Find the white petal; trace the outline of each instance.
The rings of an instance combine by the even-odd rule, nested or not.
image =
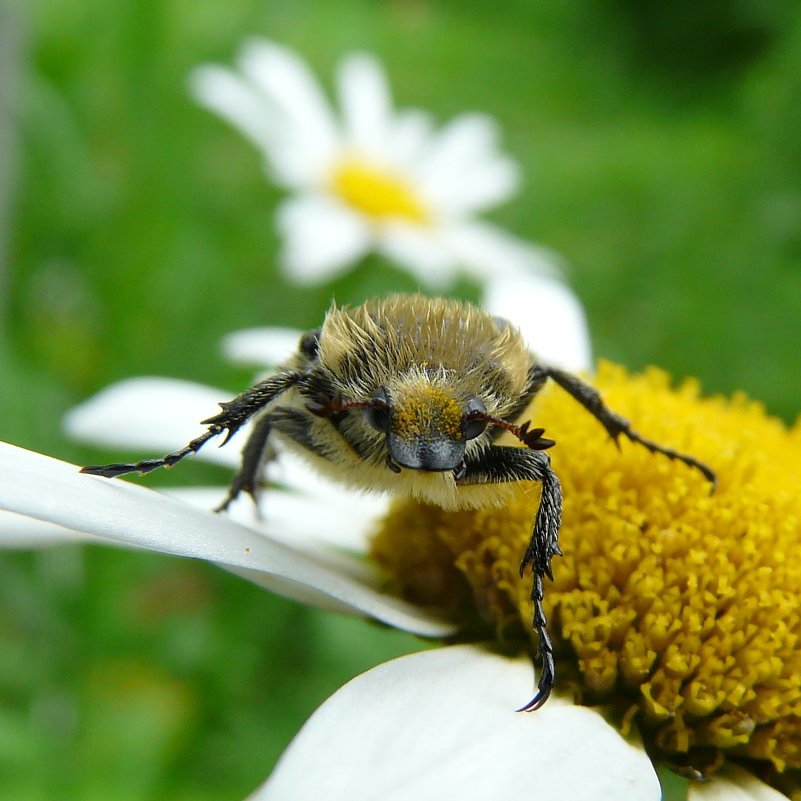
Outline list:
[[[788,801],[788,797],[759,780],[751,773],[736,765],[727,765],[713,776],[708,782],[697,782],[691,783],[688,793],[688,801]]]
[[[308,541],[315,547],[314,542],[323,542],[360,553],[365,552],[368,538],[377,529],[377,517],[371,514],[371,505],[360,503],[363,499],[353,493],[340,491],[340,500],[335,503],[315,502],[307,495],[276,491],[268,494],[263,503],[265,520],[274,532],[286,532],[286,541],[290,544],[296,539],[292,530],[298,527],[298,521],[303,521],[303,526],[308,532]]]
[[[445,212],[451,215],[466,215],[493,208],[505,201],[515,193],[520,178],[518,165],[510,159],[499,157],[493,160],[455,173],[439,193],[438,201],[442,206]]]
[[[495,120],[483,114],[466,114],[458,117],[445,126],[431,142],[419,165],[419,176],[427,196],[434,198],[438,203],[453,211],[477,210],[490,207],[508,198],[516,191],[519,181],[519,170],[515,162],[497,152],[499,129]]]
[[[304,195],[286,200],[279,208],[277,214],[279,231],[285,239],[281,260],[283,271],[288,280],[301,285],[329,281],[351,269],[370,247],[371,234],[369,226],[363,218],[332,199],[316,195]]]
[[[520,329],[525,339],[535,354],[545,361],[573,371],[590,371],[592,367],[591,347],[586,318],[581,303],[568,286],[556,279],[541,275],[528,275],[516,278],[491,280],[484,286],[484,306],[491,312],[508,320]]]
[[[432,165],[436,163],[446,163],[451,165],[477,161],[496,150],[500,132],[497,122],[489,115],[477,113],[459,115],[443,127],[432,141],[426,158]]]
[[[194,69],[190,75],[190,91],[200,104],[223,117],[256,145],[269,161],[271,157],[271,148],[274,142],[275,131],[271,129],[271,115],[275,115],[275,110],[270,108],[263,97],[256,92],[253,87],[231,70],[213,65],[205,65]]]
[[[147,377],[139,377],[125,380],[110,386],[70,411],[64,418],[65,431],[70,437],[89,444],[152,451],[154,456],[179,448],[206,429],[198,422],[217,413],[219,402],[232,398],[231,392],[175,379]],[[244,426],[224,448],[215,447],[215,441],[210,442],[197,453],[198,458],[227,466],[238,467],[240,450],[248,431]]]
[[[388,258],[395,261],[409,272],[425,286],[435,290],[441,290],[451,285],[458,271],[452,250],[439,239],[439,231],[396,221],[385,223],[379,234],[378,250]]]
[[[444,225],[440,235],[454,254],[454,258],[467,274],[482,282],[510,276],[537,274],[559,276],[558,258],[554,253],[513,236],[499,227],[489,223],[474,220],[467,222],[454,222]]]
[[[345,613],[368,615],[390,625],[427,636],[443,636],[453,632],[453,626],[434,619],[417,608],[385,595],[360,580],[354,580],[348,574],[235,523],[223,516],[200,511],[174,498],[126,482],[79,474],[76,466],[0,442],[0,508],[77,531],[105,537],[130,546],[176,555],[204,559],[218,564],[287,597]]]
[[[232,70],[212,65],[198,67],[190,76],[190,90],[201,105],[218,114],[258,147],[265,161],[268,179],[285,188],[306,188],[319,182],[321,163],[327,163],[319,154],[309,152],[303,141],[293,136],[293,127],[279,107],[250,81]]]
[[[340,487],[338,497],[330,501],[324,492],[317,496],[274,488],[266,492],[260,508],[256,507],[249,496],[240,498],[231,505],[225,514],[228,518],[272,539],[287,544],[295,550],[309,553],[317,559],[370,583],[375,583],[375,570],[369,563],[349,557],[345,552],[362,555],[366,553],[369,535],[375,532],[378,519],[388,511],[388,499],[383,496],[372,498],[352,493],[343,494]],[[74,542],[114,545],[118,542],[0,509],[0,549],[33,549]],[[174,487],[165,489],[164,493],[206,512],[215,509],[226,496],[227,488],[220,487]]]
[[[513,711],[531,698],[534,674],[529,659],[508,659],[472,646],[456,646],[414,654],[382,665],[349,682],[315,712],[287,749],[269,780],[248,799],[254,801],[366,801],[379,798],[385,801],[439,801],[451,797],[464,801],[515,801],[527,797],[559,801],[655,801],[660,798],[660,787],[649,758],[642,749],[625,741],[601,716],[589,709],[553,697],[539,712],[528,714]]]
[[[243,496],[232,504],[226,514],[233,520],[300,551],[316,554],[336,551],[336,560],[343,550],[358,554],[365,554],[369,536],[376,531],[380,516],[386,513],[388,506],[386,498],[379,507],[365,496],[339,490],[339,496],[333,501],[310,494],[272,488],[265,491],[259,507],[255,506],[249,496]],[[215,509],[226,496],[226,488],[218,487],[169,488],[166,493],[205,511]],[[359,575],[367,574],[359,568]]]
[[[114,544],[109,540],[105,540],[82,533],[69,530],[60,525],[38,520],[11,512],[0,510],[0,548],[7,549],[34,549],[75,542],[85,542],[89,541],[100,542],[104,544]]]
[[[337,86],[343,122],[345,145],[369,155],[385,153],[386,141],[391,129],[392,117],[391,96],[385,73],[377,59],[368,54],[360,53],[350,55],[344,59],[337,72]]]
[[[350,514],[343,508],[332,508],[310,503],[308,498],[303,498],[293,493],[271,491],[262,507],[257,509],[249,497],[239,499],[232,504],[225,513],[228,518],[276,542],[284,543],[294,551],[307,555],[310,560],[372,588],[379,588],[384,577],[375,565],[339,549],[350,534],[344,533],[355,522],[358,529],[360,522],[359,503],[351,504]],[[224,488],[171,488],[167,494],[206,512],[216,507],[225,496]],[[362,539],[360,553],[364,553],[367,533],[375,530],[375,518],[362,525]],[[275,577],[245,576],[268,589],[273,589]],[[292,595],[296,599],[315,604],[313,593],[308,598]]]
[[[405,109],[397,112],[395,120],[386,143],[387,151],[391,160],[398,165],[408,168],[414,162],[420,158],[421,154],[431,135],[433,128],[431,116],[426,112],[416,109]]]
[[[276,327],[262,327],[237,331],[225,336],[222,342],[223,355],[232,363],[245,366],[275,367],[285,362],[297,349],[302,332],[297,329]]]
[[[356,497],[360,505],[369,506],[371,515],[375,517],[386,512],[388,505],[388,497],[380,493],[371,493],[362,495],[355,491],[344,491],[342,485],[329,480],[311,468],[305,459],[295,453],[281,451],[275,466],[270,465],[271,479],[279,484],[290,488],[297,492],[304,492],[314,498],[318,498],[324,504],[339,502],[350,505]]]
[[[317,81],[305,63],[292,51],[273,42],[259,39],[250,39],[242,48],[239,59],[239,66],[244,74],[279,111],[282,117],[281,139],[307,161],[311,172],[319,172],[338,148],[339,138],[330,107]]]
[[[361,493],[330,481],[312,469],[301,457],[289,452],[281,452],[274,465],[268,467],[269,479],[287,489],[286,496],[271,507],[272,499],[279,493],[267,491],[263,503],[267,517],[274,514],[277,526],[282,515],[288,526],[295,510],[313,504],[321,511],[320,525],[314,529],[314,536],[334,546],[358,553],[366,553],[369,537],[377,528],[377,522],[388,513],[390,502],[389,495],[382,493]]]

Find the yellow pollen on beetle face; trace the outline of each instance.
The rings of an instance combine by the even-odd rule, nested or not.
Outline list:
[[[462,429],[463,413],[460,405],[453,396],[438,387],[428,385],[398,399],[394,408],[392,428],[395,434],[406,439],[412,439],[429,436],[433,433],[458,440],[462,437]]]
[[[333,193],[350,206],[369,217],[377,219],[400,218],[421,225],[429,224],[431,217],[430,211],[414,189],[404,177],[388,170],[355,158],[346,158],[339,162],[331,172],[330,183]]]
[[[618,450],[595,419],[556,387],[546,387],[527,416],[552,433],[559,444],[550,452],[565,495],[560,545],[565,557],[553,559],[554,583],[546,582],[544,604],[555,642],[565,689],[577,689],[584,701],[616,707],[625,726],[638,724],[650,750],[674,763],[709,766],[714,755],[762,761],[768,780],[785,785],[801,766],[801,421],[791,430],[743,397],[701,399],[692,381],[672,390],[667,375],[654,369],[638,376],[604,363],[595,382],[608,406],[628,418],[642,435],[703,460],[717,471],[720,483],[714,494],[700,472],[624,440]],[[536,637],[531,628],[530,573],[521,580],[517,570],[529,539],[539,499],[538,486],[521,481],[503,508],[448,512],[417,501],[396,504],[373,541],[372,556],[391,572],[409,600],[443,608],[471,632],[488,625],[508,641],[516,635]]]

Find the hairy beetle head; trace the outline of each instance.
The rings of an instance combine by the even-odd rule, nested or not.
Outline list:
[[[457,398],[453,392],[430,381],[416,381],[409,385],[401,385],[390,389],[383,387],[377,389],[365,411],[367,422],[386,436],[386,446],[390,465],[428,472],[458,471],[464,459],[467,441],[480,435],[487,424],[481,416],[485,411],[483,403],[477,397],[470,397],[466,402]]]

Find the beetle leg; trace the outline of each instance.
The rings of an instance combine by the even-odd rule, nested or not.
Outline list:
[[[187,456],[198,451],[209,439],[227,431],[224,445],[251,416],[300,381],[302,375],[294,371],[284,371],[263,380],[230,401],[221,403],[222,412],[201,422],[208,425],[207,431],[189,442],[185,447],[161,457],[133,463],[119,463],[97,466],[82,467],[81,472],[89,474],[112,478],[135,472],[145,474],[162,467],[170,467]]]
[[[535,518],[530,541],[520,566],[521,577],[529,564],[532,564],[533,584],[531,596],[534,607],[532,626],[537,631],[542,664],[537,695],[519,711],[533,711],[539,709],[547,700],[555,684],[556,677],[553,645],[547,630],[547,621],[543,608],[543,576],[553,579],[551,564],[553,556],[562,555],[557,542],[561,523],[562,495],[559,480],[550,466],[550,458],[544,451],[515,447],[491,446],[464,461],[462,476],[457,482],[458,486],[526,480],[539,481],[542,487],[541,501]]]
[[[629,421],[609,409],[596,389],[569,372],[550,366],[536,364],[530,371],[534,383],[542,384],[541,377],[551,378],[555,382],[576,400],[602,424],[613,440],[617,441],[621,435],[643,446],[653,453],[659,453],[697,469],[711,483],[713,492],[717,483],[717,477],[715,471],[703,462],[691,456],[662,445],[644,437],[632,428]]]

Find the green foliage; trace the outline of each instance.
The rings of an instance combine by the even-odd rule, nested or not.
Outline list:
[[[63,440],[58,421],[69,406],[118,378],[160,373],[238,389],[249,379],[218,357],[218,341],[230,330],[265,324],[313,326],[333,293],[343,302],[415,284],[392,266],[374,259],[329,288],[288,287],[277,274],[273,211],[281,193],[265,182],[258,154],[226,125],[193,104],[185,87],[188,71],[203,60],[230,62],[242,38],[257,32],[298,48],[327,81],[338,56],[350,48],[374,49],[387,64],[398,103],[430,108],[441,121],[468,108],[489,111],[503,123],[506,148],[522,162],[526,183],[520,196],[492,216],[498,223],[565,256],[572,284],[587,307],[597,353],[638,368],[648,363],[700,377],[709,392],[743,389],[789,421],[798,413],[798,349],[801,296],[801,17],[792,4],[751,0],[669,4],[623,0],[595,3],[458,0],[237,0],[227,3],[179,0],[84,1],[79,3],[18,3],[13,21],[23,33],[15,191],[0,341],[0,437],[77,461],[108,457]],[[377,662],[420,646],[405,636],[300,608],[203,565],[148,555],[68,549],[4,557],[0,563],[0,788],[14,799],[240,799],[260,781],[309,712],[346,679]],[[224,482],[221,471],[192,465],[193,475]]]

